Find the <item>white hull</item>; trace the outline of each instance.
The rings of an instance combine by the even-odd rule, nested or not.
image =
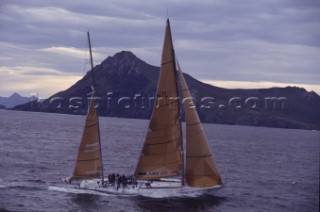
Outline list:
[[[149,181],[143,181],[139,180],[136,186],[132,185],[127,185],[124,188],[121,184],[117,190],[117,185],[108,184],[107,179],[105,183],[107,186],[101,186],[100,180],[85,180],[81,181],[80,186],[81,189],[84,189],[96,191],[104,193],[120,195],[132,195],[134,196],[139,195],[157,198],[177,196],[198,196],[204,194],[214,194],[218,189],[223,186],[216,186],[208,188],[197,188],[185,186],[181,186],[180,180],[170,179],[162,179],[159,181],[153,181],[149,186]]]

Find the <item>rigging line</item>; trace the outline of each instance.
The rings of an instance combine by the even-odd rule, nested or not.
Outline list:
[[[86,74],[87,70],[87,66],[89,63],[88,55],[88,51],[85,51],[85,55],[83,59],[83,68],[82,75],[84,76]],[[88,43],[87,39],[83,39],[82,47],[87,50],[88,48]]]

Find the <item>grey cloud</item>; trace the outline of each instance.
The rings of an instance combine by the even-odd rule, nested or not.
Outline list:
[[[7,1],[0,3],[0,39],[2,43],[14,45],[1,53],[2,57],[1,63],[7,65],[41,65],[67,72],[77,72],[79,68],[79,58],[67,58],[53,53],[36,51],[39,49],[53,47],[74,47],[83,49],[86,45],[85,31],[91,30],[93,47],[99,50],[100,55],[110,56],[117,50],[137,50],[136,54],[154,65],[159,65],[167,8],[171,21],[173,37],[177,53],[184,70],[197,78],[206,79],[225,80],[264,81],[295,83],[315,83],[320,81],[317,70],[320,65],[320,29],[320,1],[312,0],[303,1],[297,0],[247,0],[239,2],[232,0],[170,1],[124,1],[116,0],[108,1],[88,0],[69,1],[59,0],[53,1],[49,0]],[[46,18],[46,14],[33,16],[24,12],[44,9],[55,14],[54,18]],[[16,7],[22,10],[7,10],[11,7]],[[14,61],[13,57],[19,57],[20,61]]]

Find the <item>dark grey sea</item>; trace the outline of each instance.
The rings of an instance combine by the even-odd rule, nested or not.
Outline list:
[[[158,197],[132,196],[118,196],[78,189],[67,189],[61,179],[72,174],[84,123],[85,116],[12,111],[0,110],[0,211],[136,211],[242,211],[246,212],[255,211],[259,212],[264,211],[312,212],[319,211],[319,173],[320,131],[314,131],[226,125],[203,124],[225,185],[224,188],[211,195],[200,194],[190,197],[172,197],[163,195]],[[126,119],[102,117],[100,121],[101,136],[103,149],[103,160],[106,174],[113,172],[128,174],[132,173],[141,148],[148,124],[147,120]]]

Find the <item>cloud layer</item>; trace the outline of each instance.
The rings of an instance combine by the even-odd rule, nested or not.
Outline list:
[[[159,65],[166,17],[170,16],[175,49],[183,70],[196,78],[209,82],[229,82],[222,84],[228,87],[236,87],[229,83],[244,87],[257,86],[257,82],[269,82],[275,85],[296,85],[314,89],[320,94],[319,76],[320,59],[320,2],[316,0],[282,0],[245,0],[240,3],[233,0],[169,1],[143,1],[139,0],[127,1],[118,0],[104,1],[93,0],[89,2],[84,0],[72,1],[30,0],[26,1],[12,0],[5,0],[0,3],[0,95],[10,95],[14,90],[26,95],[36,92],[48,96],[75,83],[87,70],[90,66],[84,67],[88,57],[85,31],[91,31],[95,64],[99,63],[108,56],[122,50],[130,50],[143,60],[154,65]]]

